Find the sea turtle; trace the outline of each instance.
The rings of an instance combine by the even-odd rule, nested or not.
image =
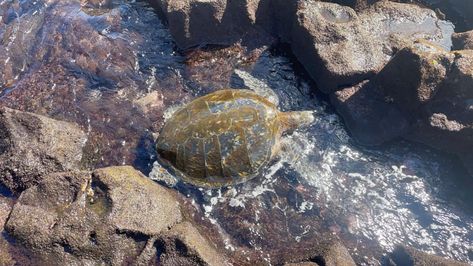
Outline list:
[[[175,172],[183,181],[200,187],[215,188],[244,182],[258,175],[262,170],[280,150],[280,138],[283,133],[311,123],[314,119],[312,111],[284,112],[279,111],[274,101],[270,101],[271,97],[265,97],[253,91],[244,89],[223,89],[195,99],[173,114],[166,122],[157,139],[157,148],[160,162]]]

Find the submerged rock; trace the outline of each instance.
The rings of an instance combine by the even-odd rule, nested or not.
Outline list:
[[[0,182],[12,191],[18,193],[31,186],[38,183],[46,174],[59,171],[75,170],[81,168],[82,150],[88,137],[76,124],[55,120],[42,116],[31,113],[18,111],[7,108],[0,108]]]
[[[196,261],[213,265],[224,265],[225,261],[214,249],[205,239],[193,226],[183,222],[183,215],[176,194],[154,183],[132,168],[127,166],[99,169],[91,174],[87,172],[72,172],[49,175],[36,186],[30,188],[23,192],[14,207],[6,225],[7,232],[20,243],[31,251],[44,263],[51,262],[64,264],[79,263],[102,263],[114,265],[121,265],[128,262],[139,261],[147,263],[163,254],[173,257],[189,255]],[[171,236],[179,249],[173,253],[158,243],[166,243]]]
[[[380,2],[358,13],[349,7],[336,4],[313,1],[305,1],[300,4],[297,13],[297,22],[293,30],[291,45],[293,52],[315,80],[322,91],[327,93],[336,90],[342,86],[355,84],[373,76],[382,69],[396,51],[419,38],[429,39],[449,49],[451,45],[449,37],[453,32],[453,24],[440,20],[432,10],[421,8],[415,5],[395,3],[387,1]]]

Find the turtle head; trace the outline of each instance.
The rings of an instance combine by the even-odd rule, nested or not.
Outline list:
[[[282,132],[290,132],[298,128],[302,127],[307,126],[313,123],[315,119],[313,111],[296,111],[292,112],[281,112],[279,116],[280,118]]]

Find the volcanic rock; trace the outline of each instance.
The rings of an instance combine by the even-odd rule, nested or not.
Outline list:
[[[184,1],[172,0],[156,0],[151,2],[153,2],[166,21],[171,32],[178,46],[185,49],[194,46],[209,44],[232,44],[247,36],[255,33],[254,26],[259,16],[260,0],[239,0],[235,1],[217,0],[210,1],[202,0],[188,0]]]
[[[134,261],[140,261],[146,264],[164,254],[169,254],[169,258],[190,257],[195,261],[210,265],[225,265],[225,261],[192,224],[184,223],[180,205],[176,194],[153,182],[131,167],[125,166],[99,169],[92,173],[84,172],[73,172],[54,174],[45,177],[43,181],[23,192],[15,205],[6,225],[6,230],[12,237],[37,256],[43,263],[54,262],[63,264],[102,263],[116,265],[121,265]],[[177,249],[174,253],[170,251],[170,246],[163,246],[159,243],[166,243],[172,238]]]
[[[357,13],[352,8],[332,3],[313,1],[300,2],[297,13],[297,22],[294,27],[291,43],[292,51],[318,84],[320,89],[326,93],[334,91],[341,87],[358,83],[373,76],[384,67],[391,57],[401,48],[420,38],[428,39],[450,49],[450,36],[453,32],[453,25],[437,18],[436,14],[432,10],[419,7],[415,5],[395,3],[387,1],[378,2],[369,8]]]
[[[386,265],[391,266],[422,266],[427,265],[450,266],[466,266],[470,264],[458,262],[453,260],[443,258],[439,256],[428,254],[406,246],[398,246],[388,257]]]
[[[471,31],[459,33],[455,33],[452,35],[453,49],[456,50],[461,50],[472,49],[473,51],[473,30]]]
[[[403,136],[409,130],[409,123],[397,106],[392,103],[372,82],[364,81],[359,84],[333,93],[330,97],[332,103],[343,118],[345,123],[353,137],[360,143],[366,145],[378,145],[390,140]]]
[[[88,136],[76,125],[71,123],[54,120],[49,118],[31,113],[18,111],[7,108],[0,108],[0,182],[14,192],[18,193],[27,188],[39,182],[45,174],[54,172],[78,169],[81,167],[82,151]]]

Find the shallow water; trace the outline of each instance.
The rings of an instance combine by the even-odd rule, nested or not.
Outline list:
[[[279,97],[281,110],[315,110],[317,119],[312,126],[283,138],[285,149],[280,158],[271,164],[262,176],[238,186],[217,190],[199,190],[180,185],[181,192],[190,198],[206,219],[218,227],[228,252],[242,260],[264,261],[275,264],[319,240],[324,233],[341,237],[359,264],[379,264],[383,254],[400,242],[426,251],[473,263],[473,222],[471,206],[471,184],[463,180],[467,176],[454,160],[421,146],[400,141],[376,149],[357,146],[347,133],[339,116],[333,112],[322,96],[316,94],[316,87],[283,48],[248,51],[238,46],[206,51],[198,50],[184,54],[176,53],[170,35],[150,8],[141,3],[117,4],[113,9],[100,12],[82,10],[76,1],[64,1],[56,7],[49,1],[37,1],[31,6],[20,0],[19,8],[13,6],[0,30],[2,36],[23,24],[36,29],[32,38],[27,34],[17,34],[0,44],[0,64],[3,68],[0,83],[0,105],[41,113],[55,118],[79,123],[89,135],[89,156],[87,163],[92,167],[122,164],[131,164],[148,174],[155,159],[153,133],[158,132],[170,110],[196,97],[221,88],[265,86],[273,90]],[[62,36],[61,42],[57,42],[58,34]],[[61,12],[51,11],[53,7]]]

